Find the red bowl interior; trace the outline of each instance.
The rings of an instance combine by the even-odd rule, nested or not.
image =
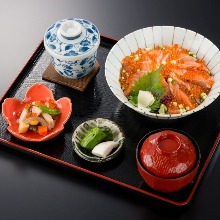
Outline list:
[[[146,183],[152,188],[159,191],[164,192],[174,192],[182,189],[191,183],[192,183],[197,173],[197,172],[199,165],[201,156],[200,152],[199,147],[195,140],[187,134],[181,131],[174,129],[160,129],[151,132],[147,134],[142,138],[138,144],[136,151],[136,158],[138,170],[140,174]],[[140,154],[140,150],[145,140],[151,135],[158,132],[162,131],[164,130],[171,130],[183,134],[189,138],[192,142],[195,148],[197,157],[196,163],[194,165],[188,172],[178,177],[170,177],[168,178],[155,175],[145,168],[141,161]]]

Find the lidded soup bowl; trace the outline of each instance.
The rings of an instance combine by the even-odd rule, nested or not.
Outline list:
[[[44,38],[44,44],[46,51],[50,54],[52,63],[56,71],[61,75],[68,78],[77,79],[85,76],[91,72],[96,62],[97,50],[100,43],[100,34],[98,28],[94,24],[87,20],[78,18],[72,18],[59,21],[49,27],[45,33]]]
[[[139,143],[137,148],[136,155],[138,170],[140,174],[143,178],[146,183],[152,188],[159,191],[164,192],[174,192],[182,189],[191,183],[194,179],[196,175],[199,166],[200,158],[200,151],[198,146],[196,142],[189,136],[182,132],[168,129],[169,130],[157,130],[149,133],[143,137]]]

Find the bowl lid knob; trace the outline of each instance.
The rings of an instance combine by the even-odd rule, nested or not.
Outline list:
[[[60,33],[62,37],[68,40],[72,40],[76,39],[80,37],[82,33],[82,27],[80,23],[76,21],[72,20],[66,20],[66,21],[62,23],[60,29]]]
[[[161,134],[158,138],[156,142],[156,149],[160,154],[169,156],[177,154],[181,147],[181,142],[180,138],[172,133],[161,133]]]

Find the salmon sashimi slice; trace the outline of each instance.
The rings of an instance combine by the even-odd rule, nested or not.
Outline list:
[[[153,66],[153,64],[152,60],[148,59],[150,58],[145,58],[148,60],[142,61],[140,63],[140,69],[141,71],[145,71],[146,73],[152,70]]]
[[[163,54],[162,50],[158,49],[150,51],[149,50],[149,55],[150,57],[155,63],[158,67],[161,65],[162,61],[160,60],[162,60],[164,55]]]
[[[192,63],[197,61],[198,60],[194,57],[188,55],[190,54],[183,53],[181,54],[180,54],[179,58],[175,61],[180,62],[187,62],[185,61],[190,62],[188,61],[192,62]]]
[[[205,88],[206,89],[210,89],[214,83],[214,79],[213,76],[210,76],[209,73],[200,71],[187,71],[183,76],[184,79],[192,82],[196,84]]]
[[[129,96],[133,85],[134,85],[134,82],[139,80],[140,77],[146,74],[146,71],[137,71],[136,74],[130,75],[130,76],[127,80],[128,84],[127,85],[124,89],[124,94],[127,96]]]
[[[178,66],[180,68],[184,68],[185,69],[193,67],[200,67],[201,65],[199,63],[190,61],[184,61],[184,63],[179,63]]]
[[[188,91],[190,91],[191,87],[191,85],[187,82],[184,81],[179,77],[174,73],[176,72],[170,72],[170,77],[176,81],[179,85],[183,87]]]
[[[192,102],[188,95],[182,91],[177,83],[172,83],[172,82],[168,84],[172,95],[173,95],[175,101],[176,100],[179,104],[180,106],[181,104],[185,107],[188,107],[190,110],[195,108],[196,107]]]

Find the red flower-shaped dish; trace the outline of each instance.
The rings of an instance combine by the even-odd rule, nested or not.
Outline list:
[[[26,141],[35,142],[39,142],[49,140],[53,138],[59,134],[64,129],[64,125],[68,120],[71,114],[72,110],[72,104],[70,99],[66,97],[61,98],[58,100],[56,102],[61,112],[61,113],[55,124],[54,128],[49,131],[47,135],[43,136],[39,134],[32,131],[28,131],[24,133],[19,133],[18,130],[19,125],[18,121],[20,114],[24,108],[27,104],[38,100],[44,102],[54,98],[52,91],[48,87],[43,84],[33,84],[27,91],[24,100],[22,101],[15,98],[6,98],[2,105],[2,113],[5,119],[9,125],[7,128],[10,133],[14,136],[22,140]]]

